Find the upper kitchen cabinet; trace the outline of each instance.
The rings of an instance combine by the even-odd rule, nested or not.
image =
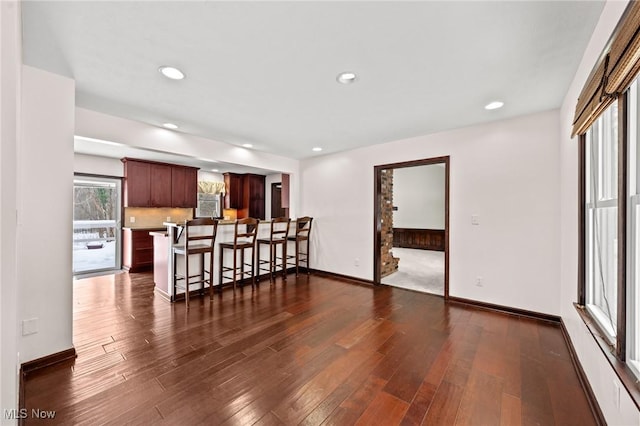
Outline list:
[[[172,207],[195,208],[197,204],[197,168],[126,158],[122,159],[124,166],[124,207]]]
[[[239,210],[243,208],[243,175],[232,173],[223,173],[226,190],[224,201],[224,208],[229,209],[237,209]]]
[[[265,176],[253,174],[244,174],[243,195],[243,207],[248,210],[247,212],[247,216],[265,220]]]
[[[150,190],[151,194],[150,203],[150,207],[173,207],[172,198],[172,166],[163,164],[156,164],[154,163],[150,165]]]
[[[125,207],[149,207],[151,203],[150,174],[150,163],[124,158],[122,160],[124,164],[124,203]]]
[[[177,166],[172,166],[171,171],[172,169],[172,206],[175,207],[196,208],[197,204],[197,168]]]
[[[238,219],[242,218],[251,217],[261,219],[265,219],[265,176],[253,174],[246,174],[224,173],[224,179],[226,190],[224,207],[227,209],[238,209]]]

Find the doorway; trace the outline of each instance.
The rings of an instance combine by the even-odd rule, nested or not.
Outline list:
[[[278,182],[279,183],[271,183],[271,218],[276,218],[288,216],[286,210],[282,206],[282,184]]]
[[[375,204],[374,209],[374,283],[391,285],[449,297],[449,156],[434,158],[375,166],[374,171]]]
[[[74,174],[73,207],[73,274],[75,275],[117,270],[121,269],[121,178],[79,174]]]

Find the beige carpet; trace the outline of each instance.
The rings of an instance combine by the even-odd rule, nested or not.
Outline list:
[[[398,271],[383,278],[381,282],[388,285],[423,292],[441,295],[444,295],[444,252],[402,248],[393,247],[393,256],[400,258]]]

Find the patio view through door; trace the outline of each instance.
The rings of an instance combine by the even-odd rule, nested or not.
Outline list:
[[[121,178],[116,178],[76,174],[74,178],[73,209],[73,271],[74,275],[121,269]]]

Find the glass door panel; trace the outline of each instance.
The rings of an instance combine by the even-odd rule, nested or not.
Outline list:
[[[99,177],[76,175],[74,179],[73,240],[73,274],[84,274],[117,269],[121,269],[121,180],[117,178]]]

